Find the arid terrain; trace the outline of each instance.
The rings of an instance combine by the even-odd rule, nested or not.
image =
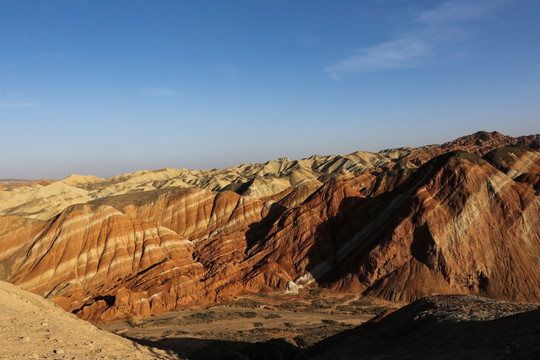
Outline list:
[[[92,325],[64,311],[53,303],[41,297],[22,290],[13,285],[0,281],[0,359],[169,359],[177,359],[174,353],[146,347],[99,329]]]
[[[139,341],[143,344],[174,350],[179,356],[191,359],[220,359],[226,354],[233,355],[252,353],[252,357],[257,358],[262,348],[268,347],[266,351],[268,358],[291,358],[299,352],[332,335],[359,325],[367,321],[380,312],[390,309],[394,304],[372,298],[364,298],[358,295],[334,293],[317,289],[296,294],[276,293],[255,294],[245,297],[236,297],[218,305],[207,308],[176,311],[142,319],[136,318],[126,322],[120,322],[101,325],[102,329]]]
[[[0,279],[53,301],[68,312],[113,332],[151,346],[170,349],[183,358],[219,358],[229,354],[259,359],[262,353],[275,357],[314,356],[310,349],[329,349],[328,341],[345,341],[343,357],[358,358],[350,344],[358,342],[354,336],[333,334],[363,334],[364,329],[383,325],[411,310],[401,309],[377,322],[360,325],[382,311],[396,309],[430,295],[465,295],[461,297],[422,300],[426,304],[456,305],[453,312],[477,311],[477,296],[509,302],[539,304],[540,295],[540,135],[512,137],[495,132],[478,132],[443,144],[332,156],[315,155],[301,160],[286,159],[213,170],[166,169],[125,174],[106,179],[93,176],[72,175],[57,181],[0,180]],[[486,317],[479,320],[504,327],[507,322],[495,319],[535,308],[531,305],[507,305],[514,310],[503,312],[490,300],[480,300]],[[372,350],[362,352],[367,358],[392,358],[398,350],[379,345],[374,334]],[[531,354],[530,342],[520,345],[525,354]],[[425,326],[435,329],[446,317]],[[316,352],[317,357],[332,358],[331,353]],[[532,322],[528,331],[538,335]],[[459,333],[459,326],[448,326]]]
[[[540,355],[540,329],[538,325],[540,318],[540,306],[500,301],[472,296],[453,296],[433,296],[422,299],[394,312],[387,311],[367,323],[324,340],[300,354],[299,359],[480,359],[537,359]]]

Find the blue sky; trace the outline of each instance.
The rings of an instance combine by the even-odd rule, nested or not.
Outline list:
[[[167,167],[208,169],[269,160],[281,157],[300,158],[316,154],[349,153],[358,150],[378,151],[384,148],[440,143],[479,130],[495,130],[514,136],[540,132],[540,0],[408,1],[404,0],[328,1],[253,0],[239,1],[62,0],[40,1],[0,0],[0,178],[61,178],[73,173],[109,176],[132,171]]]

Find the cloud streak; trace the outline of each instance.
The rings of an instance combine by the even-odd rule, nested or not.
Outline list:
[[[459,22],[476,20],[486,15],[505,3],[510,2],[506,0],[494,0],[490,1],[483,0],[479,1],[449,1],[442,4],[437,8],[432,10],[422,12],[418,16],[417,20],[430,26],[437,26]]]
[[[413,38],[404,38],[391,41],[365,49],[359,50],[354,54],[334,64],[327,66],[324,70],[330,74],[333,78],[337,79],[342,75],[346,73],[374,71],[382,69],[395,68],[409,68],[419,66],[423,61],[432,51],[431,45],[423,39]]]
[[[389,69],[411,68],[420,67],[445,52],[451,51],[459,43],[467,40],[473,35],[469,32],[463,30],[465,23],[478,20],[511,0],[497,0],[491,1],[482,0],[478,1],[450,1],[443,3],[435,9],[420,12],[416,14],[409,23],[414,29],[406,32],[392,40],[369,47],[355,50],[352,55],[327,66],[323,70],[336,80],[348,74]]]

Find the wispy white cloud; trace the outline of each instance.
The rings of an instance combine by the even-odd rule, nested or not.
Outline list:
[[[410,38],[403,38],[380,44],[373,47],[356,51],[356,54],[350,56],[334,64],[327,66],[325,69],[331,76],[338,79],[343,73],[372,71],[389,68],[409,68],[419,66],[425,58],[432,52],[431,45],[422,39]]]
[[[42,57],[49,57],[66,58],[67,56],[68,55],[64,52],[41,52],[39,55]]]
[[[474,20],[478,19],[495,10],[505,3],[509,3],[509,0],[478,0],[476,1],[451,1],[445,2],[435,9],[422,12],[418,16],[417,20],[430,26],[439,26],[458,22]]]
[[[349,56],[325,67],[324,71],[336,80],[346,74],[381,70],[385,69],[408,68],[419,67],[426,64],[430,60],[445,52],[456,50],[457,44],[470,38],[474,35],[465,29],[465,23],[481,19],[504,4],[512,0],[492,0],[464,1],[446,1],[436,8],[416,13],[408,23],[412,29],[389,41],[369,47],[356,50]]]
[[[172,96],[176,94],[176,91],[168,88],[149,88],[144,90],[144,95],[146,96],[155,97],[159,97]]]
[[[0,109],[20,108],[24,108],[33,107],[37,106],[37,104],[32,102],[24,102],[22,103],[0,103]]]

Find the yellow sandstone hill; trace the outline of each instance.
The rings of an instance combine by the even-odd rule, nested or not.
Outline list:
[[[41,297],[23,290],[13,285],[0,281],[0,340],[1,358],[26,359],[51,358],[58,359],[94,359],[98,358],[119,359],[177,359],[177,357],[158,349],[148,348],[121,337],[102,330],[66,312],[51,302]]]

